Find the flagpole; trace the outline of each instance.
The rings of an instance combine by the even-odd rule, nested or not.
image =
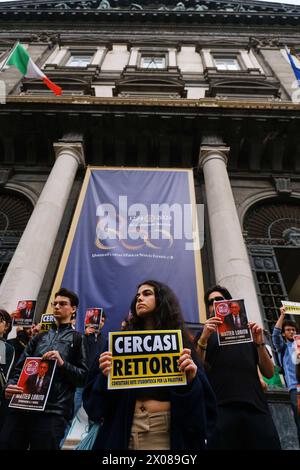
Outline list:
[[[21,42],[17,41],[14,45],[11,51],[0,68],[0,72],[2,72],[2,71],[6,65],[8,61],[12,55],[19,43]]]

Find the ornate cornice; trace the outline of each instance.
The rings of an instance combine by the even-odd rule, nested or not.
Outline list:
[[[111,19],[138,18],[149,19],[153,21],[161,20],[166,21],[174,20],[181,21],[201,20],[201,18],[207,19],[211,22],[232,22],[237,23],[241,22],[267,24],[276,22],[282,25],[298,22],[300,17],[300,6],[278,3],[266,3],[261,1],[225,0],[186,0],[182,1],[172,0],[139,0],[135,1],[129,0],[83,0],[79,1],[41,0],[20,0],[20,1],[0,3],[0,17],[9,18],[13,17],[20,18],[26,17],[31,19],[48,17],[55,18],[78,18],[90,20],[103,19],[107,20]]]
[[[267,101],[265,102],[252,100],[240,102],[216,98],[192,99],[186,99],[182,98],[176,99],[133,98],[105,98],[89,96],[67,96],[63,97],[47,96],[35,96],[30,95],[26,96],[7,96],[6,105],[15,104],[19,105],[24,104],[54,104],[58,106],[63,105],[81,106],[85,105],[94,106],[132,106],[163,107],[186,108],[200,108],[241,110],[279,110],[299,112],[300,119],[300,104],[296,104],[291,102],[283,102],[277,101],[271,102]],[[6,112],[5,106],[1,106],[0,112]]]
[[[262,1],[226,0],[185,0],[181,1],[175,0],[139,0],[135,1],[129,0],[34,0],[21,0],[12,2],[6,2],[5,5],[1,5],[1,9],[12,10],[114,10],[127,10],[146,11],[150,10],[165,11],[192,11],[238,13],[269,13],[292,14],[299,12],[299,6],[281,3],[263,3]]]

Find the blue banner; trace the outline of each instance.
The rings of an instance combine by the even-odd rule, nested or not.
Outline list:
[[[88,168],[86,177],[54,288],[54,292],[61,286],[75,291],[79,296],[80,304],[77,316],[76,328],[83,332],[85,312],[88,308],[103,307],[107,316],[105,330],[119,330],[123,318],[128,315],[131,302],[136,292],[137,285],[148,278],[166,283],[173,289],[180,301],[185,320],[189,322],[199,322],[199,286],[202,282],[199,249],[194,250],[192,214],[195,210],[192,170],[130,169],[118,169]]]

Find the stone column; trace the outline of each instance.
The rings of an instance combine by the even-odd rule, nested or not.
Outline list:
[[[0,287],[0,306],[10,312],[16,309],[18,300],[27,299],[36,299],[38,295],[50,258],[64,212],[79,164],[84,166],[84,156],[81,136],[68,136],[54,145],[56,160],[27,225],[5,275]]]
[[[199,166],[203,169],[209,219],[210,232],[211,236],[216,283],[226,287],[231,293],[233,298],[244,298],[249,320],[257,322],[262,325],[262,319],[253,277],[248,256],[243,237],[240,224],[237,213],[229,178],[226,167],[229,148],[220,143],[209,143],[203,144],[200,149]]]

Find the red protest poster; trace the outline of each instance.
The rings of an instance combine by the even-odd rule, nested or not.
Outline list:
[[[44,411],[52,382],[57,360],[44,360],[40,357],[28,357],[25,361],[18,382],[18,386],[23,388],[23,393],[14,395],[11,399],[9,407],[25,409],[29,410]]]
[[[100,330],[101,320],[103,313],[103,308],[96,307],[87,309],[85,317],[85,327],[88,326],[94,327],[95,329],[99,331]]]
[[[229,300],[214,301],[214,307],[215,315],[222,319],[222,325],[218,326],[217,332],[219,345],[238,344],[248,342],[252,342],[252,334],[250,329],[248,326],[248,320],[244,302],[244,299],[233,299]]]
[[[32,325],[33,323],[34,316],[36,304],[36,300],[20,300],[19,302],[18,300],[17,308],[14,315],[13,320],[13,325],[16,326],[23,326],[28,327]]]

